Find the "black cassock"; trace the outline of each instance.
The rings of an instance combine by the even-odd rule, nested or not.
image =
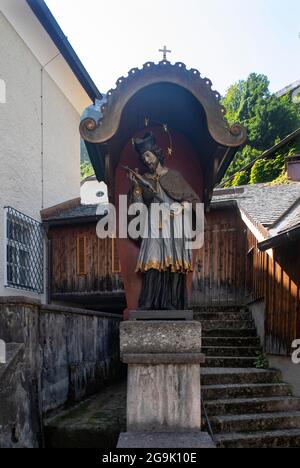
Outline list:
[[[182,225],[171,219],[171,236],[166,239],[161,238],[157,239],[147,238],[142,240],[141,248],[136,271],[143,275],[142,289],[139,301],[139,309],[144,310],[184,310],[186,307],[186,281],[187,273],[192,271],[192,254],[190,250],[185,249],[185,240],[183,236],[174,236],[177,226]],[[151,174],[145,174],[144,176],[153,186],[155,190],[165,202],[171,204],[177,202],[189,202],[194,206],[201,201],[179,172],[170,169],[166,174],[158,178]],[[135,196],[132,191],[130,198],[130,202],[142,201],[150,207],[154,201],[153,194],[150,190],[142,188],[142,194]]]

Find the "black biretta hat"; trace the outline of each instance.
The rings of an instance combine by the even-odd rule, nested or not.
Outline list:
[[[145,134],[143,138],[138,138],[134,139],[134,145],[135,149],[141,157],[146,151],[153,151],[153,149],[157,148],[156,141],[154,134],[150,132],[149,132]]]

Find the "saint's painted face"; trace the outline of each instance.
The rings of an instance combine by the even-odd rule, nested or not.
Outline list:
[[[154,173],[159,163],[159,161],[156,155],[150,151],[146,151],[142,156],[142,160],[145,165],[150,169],[150,171]]]

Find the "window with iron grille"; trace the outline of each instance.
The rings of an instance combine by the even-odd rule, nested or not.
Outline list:
[[[10,207],[5,208],[6,214],[6,286],[38,293],[43,293],[44,287],[44,254],[43,231],[41,224],[35,220],[25,215]]]

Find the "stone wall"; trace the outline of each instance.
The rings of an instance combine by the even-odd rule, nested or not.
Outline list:
[[[42,445],[42,419],[49,412],[78,401],[96,392],[106,385],[121,378],[121,366],[119,358],[119,332],[120,316],[111,314],[54,306],[42,306],[39,302],[21,298],[7,298],[0,298],[0,338],[7,342],[22,345],[22,352],[18,351],[12,362],[7,364],[0,374],[0,447],[36,447]],[[10,400],[10,412],[5,411]]]
[[[248,304],[249,309],[251,313],[257,329],[258,335],[260,338],[262,346],[265,347],[265,301],[263,300],[258,300],[252,302]]]
[[[282,373],[283,381],[287,382],[291,387],[294,396],[300,397],[300,364],[294,364],[291,358],[289,357],[280,356],[268,355],[268,359],[270,367],[281,371]]]
[[[282,375],[283,381],[288,383],[291,387],[294,396],[300,396],[300,364],[293,364],[291,357],[289,357],[267,354],[267,358],[269,363],[270,368],[274,368],[275,369],[281,371]],[[262,345],[265,351],[265,300],[258,300],[248,304],[250,312],[251,311]],[[292,354],[292,348],[291,351]]]

